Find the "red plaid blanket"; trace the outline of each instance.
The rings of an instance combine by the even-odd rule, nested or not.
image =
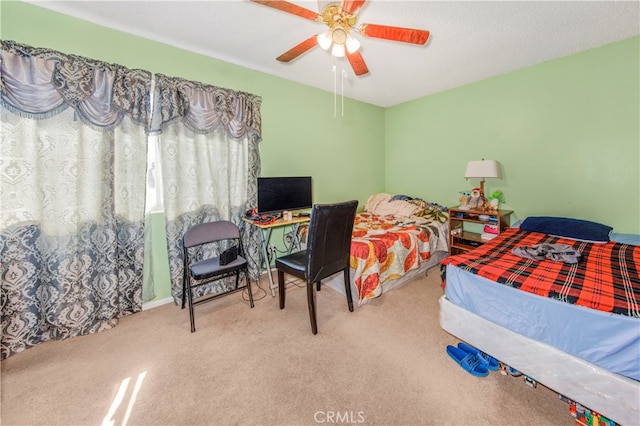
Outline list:
[[[541,233],[522,231],[518,229],[508,229],[496,238],[467,253],[449,257],[442,261],[443,266],[451,264],[478,275],[499,283],[542,296],[607,312],[640,318],[640,247],[611,242],[597,244],[555,237]],[[529,246],[542,243],[555,244],[568,244],[583,254],[578,264],[571,264],[549,260],[535,261],[512,254],[512,249],[516,247]]]

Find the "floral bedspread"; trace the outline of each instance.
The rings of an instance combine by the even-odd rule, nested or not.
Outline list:
[[[401,277],[411,270],[419,268],[421,264],[429,259],[435,251],[447,251],[446,224],[421,217],[400,217],[391,215],[381,216],[366,212],[356,215],[352,237],[350,261],[351,275],[358,293],[358,301],[361,305],[365,300],[377,297],[382,294],[381,282]]]

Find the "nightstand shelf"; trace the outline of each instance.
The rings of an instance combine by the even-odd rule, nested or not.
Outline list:
[[[495,225],[498,234],[504,231],[510,224],[510,217],[513,211],[509,210],[488,211],[472,210],[465,210],[458,207],[449,208],[449,254],[454,255],[468,252],[484,244],[487,240],[482,239],[482,233],[469,230],[468,228],[474,226],[478,227],[486,225]]]

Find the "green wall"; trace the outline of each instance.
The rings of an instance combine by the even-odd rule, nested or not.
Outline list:
[[[312,175],[316,203],[358,198],[361,209],[369,195],[383,191],[419,196],[446,205],[456,204],[460,192],[478,185],[476,181],[467,182],[462,178],[467,160],[485,158],[501,161],[504,179],[487,182],[487,189],[503,189],[509,207],[521,218],[531,215],[563,215],[608,223],[618,232],[640,233],[640,88],[640,36],[386,109],[345,98],[345,117],[333,117],[333,94],[77,19],[22,2],[2,1],[0,5],[1,38],[182,78],[253,93],[262,97],[263,140],[260,144],[263,176]],[[169,296],[168,280],[162,280],[168,270],[160,258],[154,261],[157,300]],[[162,235],[162,217],[154,217],[153,227]],[[166,250],[162,238],[157,238],[155,252]]]
[[[533,215],[550,215],[574,217],[610,224],[617,232],[640,233],[640,36],[430,96],[386,109],[385,164],[387,192],[424,193],[430,199],[450,205],[456,204],[461,191],[478,186],[478,180],[465,181],[463,176],[467,160],[494,159],[500,161],[503,173],[502,180],[486,180],[487,190],[502,189],[509,208],[520,218]]]

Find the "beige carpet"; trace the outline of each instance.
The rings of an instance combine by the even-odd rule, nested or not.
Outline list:
[[[278,309],[277,299],[256,290],[262,297],[251,310],[239,293],[196,307],[196,333],[190,334],[188,312],[170,304],[124,318],[116,328],[90,336],[43,344],[2,361],[2,393],[0,417],[3,425],[29,424],[84,425],[176,425],[180,424],[251,425],[377,424],[382,425],[574,425],[567,405],[553,392],[541,386],[530,388],[522,379],[493,372],[486,378],[472,377],[449,358],[444,348],[459,341],[438,327],[438,297],[442,294],[436,269],[428,274],[350,313],[344,297],[326,287],[317,296],[319,335],[311,335],[304,288],[290,287],[285,310]]]

